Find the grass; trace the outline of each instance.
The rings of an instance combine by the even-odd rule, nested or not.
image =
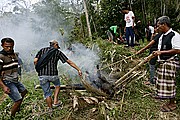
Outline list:
[[[59,97],[62,102],[63,102],[63,106],[62,109],[55,109],[53,116],[49,116],[48,114],[43,114],[47,108],[46,102],[44,101],[43,94],[41,89],[35,90],[34,87],[34,82],[35,80],[37,84],[38,83],[38,79],[35,73],[27,73],[22,76],[24,77],[23,78],[22,83],[25,85],[29,92],[24,101],[21,108],[21,111],[17,114],[15,119],[17,120],[22,119],[20,120],[30,119],[41,120],[46,119],[46,120],[50,119],[54,120],[58,119],[59,120],[64,120],[68,118],[68,119],[73,120],[88,120],[92,119],[99,120],[105,120],[108,115],[110,119],[121,120],[132,119],[141,120],[145,120],[149,119],[154,120],[165,120],[167,119],[164,119],[169,117],[173,119],[178,118],[180,112],[179,108],[171,113],[161,113],[159,109],[160,105],[164,102],[163,101],[159,101],[154,99],[150,97],[149,93],[154,92],[148,87],[143,85],[143,79],[137,80],[132,81],[130,84],[128,84],[124,92],[125,94],[124,100],[122,103],[122,92],[119,94],[117,99],[105,99],[104,103],[108,103],[109,109],[106,107],[104,108],[105,112],[104,114],[101,109],[102,109],[104,104],[100,101],[99,104],[93,105],[87,105],[83,107],[79,108],[79,110],[75,112],[72,108],[72,97],[70,93],[73,93],[73,91],[61,91]],[[12,103],[12,102],[7,96],[3,103],[1,103],[0,108],[1,109],[0,114],[1,114],[0,119],[8,119],[10,118],[9,113]],[[92,108],[98,109],[94,112],[92,112]],[[85,96],[89,95],[90,96],[92,94],[88,94]],[[121,104],[122,106],[122,111],[121,108]]]
[[[105,120],[109,118],[111,120],[176,120],[180,119],[179,117],[180,113],[180,108],[178,107],[175,111],[167,113],[163,113],[159,110],[161,105],[166,101],[161,101],[153,99],[151,95],[154,91],[154,86],[146,86],[142,83],[148,78],[148,74],[144,77],[140,79],[135,79],[126,86],[125,90],[120,92],[115,98],[111,99],[105,99],[101,100],[96,104],[88,104],[82,103],[78,108],[78,110],[73,109],[73,99],[74,95],[79,95],[72,90],[60,91],[59,99],[63,102],[63,107],[55,109],[52,116],[46,113],[47,107],[46,103],[43,97],[43,93],[41,89],[34,89],[34,83],[39,84],[37,74],[32,72],[33,73],[24,73],[21,80],[28,90],[29,91],[23,102],[21,107],[21,111],[16,115],[15,120],[74,120]],[[12,105],[12,101],[11,101],[8,96],[0,103],[0,115],[1,113],[0,119],[3,120],[10,119],[9,111]],[[113,55],[108,51],[112,50],[116,50],[116,55],[124,53],[130,55],[134,54],[130,52],[129,49],[125,49],[121,46],[117,46],[112,48],[112,45],[108,44],[107,47],[106,52],[103,53],[108,62]],[[85,93],[80,95],[80,97],[86,96],[87,97],[91,96],[98,97],[94,94],[89,93]],[[62,83],[66,84],[69,83],[64,77],[60,75]],[[180,91],[178,88],[177,91],[177,101],[179,106]],[[98,41],[102,48],[106,47],[104,42]],[[115,60],[118,61],[120,57],[115,55]],[[145,64],[142,69],[143,71],[147,69]],[[144,53],[141,57],[145,56],[149,53]],[[135,47],[135,50],[141,49],[139,47]],[[176,86],[180,86],[179,80]],[[0,96],[2,96],[2,90],[0,90]],[[123,96],[124,93],[124,98]]]

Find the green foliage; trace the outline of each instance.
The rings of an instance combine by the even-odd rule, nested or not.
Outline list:
[[[152,25],[155,24],[157,18],[163,15],[169,16],[171,20],[173,30],[179,30],[180,26],[179,21],[180,23],[180,14],[179,3],[178,1],[166,0],[161,0],[157,1],[153,0],[132,0],[130,5],[128,0],[101,0],[100,3],[96,0],[89,0],[88,2],[87,0],[87,5],[89,16],[91,26],[91,30],[92,34],[103,38],[103,39],[107,38],[105,34],[106,34],[105,31],[109,29],[110,26],[120,23],[125,27],[124,16],[120,11],[122,6],[126,3],[130,6],[135,15],[135,19],[137,20],[141,20],[142,22],[142,31],[144,31],[144,29],[148,21],[150,21]],[[75,25],[74,28],[75,34],[72,31],[72,34],[74,34],[71,39],[83,39],[88,36],[87,35],[87,29],[85,17],[84,13],[83,13],[78,17],[76,18],[79,20],[75,20]],[[79,22],[77,26],[76,22]],[[76,38],[77,36],[74,35],[79,35],[78,36],[78,38]]]
[[[58,31],[63,28],[65,31],[69,31],[69,30],[73,24],[73,21],[70,20],[72,20],[71,17],[73,17],[73,13],[68,10],[68,9],[61,5],[59,0],[47,0],[46,2],[42,2],[39,6],[39,4],[35,6],[34,7],[34,11],[41,19],[38,21],[34,21],[34,24],[38,24],[39,24],[36,29],[35,25],[34,25],[35,29],[35,30],[39,31],[39,29],[43,30],[43,29],[47,28],[51,30],[54,30]],[[42,27],[42,29],[41,28],[38,27]],[[62,32],[61,30],[60,32]]]

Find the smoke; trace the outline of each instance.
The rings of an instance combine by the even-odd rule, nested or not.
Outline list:
[[[15,40],[15,47],[14,49],[15,51],[20,53],[19,56],[23,59],[25,68],[26,71],[30,71],[34,70],[33,61],[35,52],[42,47],[48,44],[48,41],[55,38],[60,38],[59,34],[56,32],[52,30],[46,29],[44,28],[42,32],[42,30],[36,30],[37,26],[33,27],[34,23],[33,22],[35,21],[39,21],[39,19],[36,15],[30,14],[13,14],[5,16],[4,16],[0,18],[0,26],[1,24],[0,31],[0,38],[9,37]],[[40,25],[37,27],[42,28],[44,27],[41,25],[41,24],[37,24]]]
[[[77,64],[80,69],[84,72],[88,71],[91,74],[96,74],[97,71],[96,66],[97,65],[99,61],[98,52],[99,51],[97,46],[94,46],[91,50],[90,48],[86,48],[86,47],[79,43],[75,43],[77,44],[73,44],[69,47],[62,51],[67,55],[67,56],[70,60]],[[77,73],[73,68],[68,65],[64,65],[61,67],[65,67],[65,69],[63,69],[62,73],[68,73],[71,77],[76,75]],[[67,68],[69,69],[66,69]]]
[[[66,28],[64,28],[65,32],[63,36],[55,30],[50,29],[50,27],[46,26],[42,23],[41,24],[41,19],[36,15],[32,13],[27,13],[25,14],[17,14],[7,15],[0,18],[0,38],[9,37],[11,37],[15,42],[15,51],[20,53],[19,54],[20,57],[23,61],[24,65],[24,70],[28,72],[30,71],[34,71],[35,69],[34,68],[33,61],[36,54],[42,47],[46,47],[49,46],[49,41],[53,39],[57,39],[60,45],[61,49],[62,52],[66,54],[68,58],[76,64],[83,72],[86,71],[93,71],[95,68],[96,64],[98,64],[99,58],[97,54],[98,52],[98,48],[99,47],[95,46],[91,49],[87,48],[81,44],[77,43],[73,44],[69,46],[66,42],[67,40],[68,32],[66,32]],[[63,64],[59,61],[59,66],[60,74],[67,74],[71,77],[73,77],[77,75],[78,74],[76,70],[71,67],[67,64]]]

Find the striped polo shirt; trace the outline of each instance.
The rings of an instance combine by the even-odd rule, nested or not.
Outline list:
[[[59,60],[61,60],[62,63],[65,63],[68,59],[65,54],[64,54],[59,50],[54,51],[56,52],[52,58],[48,61],[47,65],[46,65],[38,72],[38,76],[54,76],[58,75],[57,65]],[[38,54],[34,57],[40,59],[40,56],[41,58],[43,54],[47,52],[47,51],[51,49],[51,47],[45,47],[47,48],[43,48],[37,53]]]
[[[18,69],[18,60],[17,55],[14,54],[10,55],[5,55],[0,53],[0,74],[1,72],[0,77],[2,78],[3,76],[3,80],[6,80],[17,83],[18,81],[18,71],[17,73]]]

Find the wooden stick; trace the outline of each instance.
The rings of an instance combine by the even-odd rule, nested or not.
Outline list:
[[[100,69],[101,70],[102,70],[108,67],[112,66],[121,62],[124,60],[131,58],[137,54],[134,54],[134,55],[127,57],[126,58],[116,62],[106,66]]]
[[[74,84],[70,85],[60,85],[60,89],[62,90],[66,89],[70,89],[81,90],[85,90],[85,87],[83,86],[78,86]],[[39,85],[35,85],[34,88],[37,89],[41,89],[41,86]],[[55,89],[55,86],[50,86],[50,89]]]
[[[123,94],[121,102],[120,111],[122,111],[124,99],[125,93],[125,88],[123,91]]]
[[[115,82],[115,88],[117,88],[119,84],[119,82],[120,82],[130,75],[133,71],[137,69],[145,63],[149,61],[150,60],[155,57],[153,54],[150,54],[147,58],[142,61],[136,66],[133,68],[127,73],[118,80]]]

